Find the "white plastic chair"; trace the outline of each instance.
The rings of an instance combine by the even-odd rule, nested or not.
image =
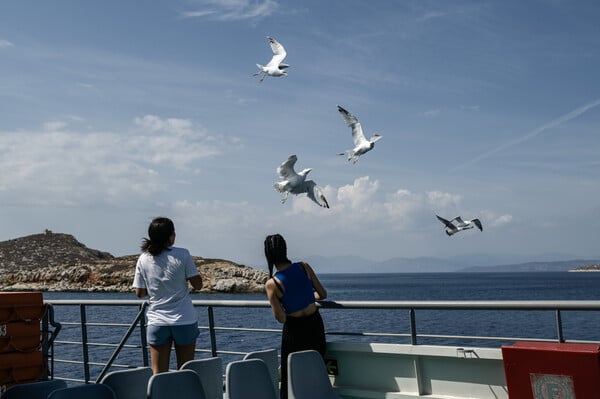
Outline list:
[[[267,349],[263,350],[251,352],[245,355],[244,359],[259,359],[264,361],[270,373],[274,388],[276,393],[280,392],[279,391],[279,362],[278,353],[277,349]]]
[[[113,371],[106,374],[99,383],[109,386],[115,393],[117,399],[147,399],[147,389],[148,383],[153,373],[151,368],[147,367],[141,367],[137,368]]]
[[[292,352],[288,357],[288,399],[312,399],[316,398],[323,399],[341,399],[334,390],[332,386],[322,357],[319,352],[312,350]]]
[[[198,375],[202,384],[206,399],[223,399],[223,371],[221,358],[217,357],[211,357],[209,358],[205,358],[192,360],[185,363],[181,366],[180,370],[192,370]]]
[[[279,397],[274,390],[269,371],[264,361],[257,359],[249,359],[245,360],[235,361],[228,364],[226,370],[226,392],[228,399],[278,399]]]
[[[147,399],[207,399],[204,394],[204,390],[199,377],[193,370],[177,370],[152,375],[148,384]]]

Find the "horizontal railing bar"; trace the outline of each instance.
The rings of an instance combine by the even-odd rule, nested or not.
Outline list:
[[[54,358],[54,361],[57,362],[69,364],[83,364],[83,362],[82,361],[78,361],[74,360],[64,359]]]
[[[106,347],[117,347],[120,345],[116,344],[106,343],[92,342],[88,342],[85,344],[89,346]],[[80,345],[84,344],[80,341],[63,341],[58,340],[54,341],[55,344],[72,345]],[[132,349],[137,349],[141,348],[141,345],[138,345],[126,344],[121,347],[125,348]]]
[[[140,306],[146,301],[141,299],[133,300],[104,300],[82,299],[44,299],[45,303],[53,305],[69,306],[92,305],[96,305],[103,306],[107,305],[116,306],[133,306],[138,305]]]
[[[81,365],[85,363],[82,361],[78,361],[66,359],[56,358],[53,360],[58,363],[70,364],[74,364]],[[112,366],[110,367],[124,368],[136,368],[140,366],[133,366],[129,364],[122,364],[114,363],[110,365]],[[107,363],[95,362],[89,362],[86,364],[96,366],[105,366],[106,364]]]
[[[323,308],[370,309],[432,309],[500,310],[600,310],[600,300],[570,300],[566,301],[550,300],[528,300],[524,301],[516,300],[488,301],[481,301],[335,301],[320,301],[319,306]],[[137,305],[141,306],[145,301],[141,300],[83,300],[47,299],[46,303],[54,305],[69,305],[128,306]],[[270,303],[266,300],[192,300],[193,306],[232,307],[270,307]]]
[[[476,340],[489,341],[526,341],[531,340],[534,338],[518,337],[504,337],[482,336],[472,336],[464,335],[466,336],[448,335],[426,334],[419,334],[417,338],[423,338],[446,339]],[[541,341],[556,342],[556,339],[535,338],[536,341]]]
[[[87,326],[102,327],[119,327],[126,328],[130,327],[130,324],[116,324],[112,323],[92,322],[87,322],[83,323]],[[80,327],[82,323],[80,322],[61,322],[62,327],[65,328],[78,328]],[[108,305],[111,306],[113,305]]]
[[[600,310],[600,301],[596,300],[584,300],[562,301],[550,300],[528,301],[518,301],[514,300],[500,301],[487,301],[482,301],[341,301],[337,302],[321,301],[320,306],[324,308],[369,309],[428,309],[433,310],[437,309],[452,310],[554,310],[558,309],[565,310]]]
[[[122,327],[127,328],[131,325],[127,324],[123,324],[107,323],[89,322],[84,323],[88,326],[93,326],[112,327]],[[64,323],[66,324],[79,326],[82,323]]]
[[[264,332],[281,333],[281,329],[265,329],[255,328],[233,327],[221,327],[215,326],[214,329],[215,331],[219,330],[220,331],[238,331],[259,332]]]
[[[216,352],[219,354],[236,355],[244,355],[248,352],[230,351],[220,350]]]
[[[56,377],[53,379],[66,381],[73,382],[79,382],[81,383],[86,381],[82,379],[69,378],[65,377],[64,377]]]
[[[334,331],[325,331],[326,335],[335,335],[339,336],[341,335],[346,336],[344,335],[353,336],[371,336],[392,337],[410,337],[411,335],[407,333],[387,333],[365,332],[354,332]]]

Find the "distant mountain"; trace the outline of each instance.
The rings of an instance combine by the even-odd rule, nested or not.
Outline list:
[[[307,256],[304,260],[313,266],[317,272],[324,273],[416,273],[439,272],[450,272],[465,267],[465,261],[460,257],[453,259],[446,259],[431,257],[422,257],[410,258],[398,257],[382,261],[376,261],[357,256],[340,256],[328,257],[316,256]]]
[[[355,256],[343,256],[329,257],[314,255],[299,259],[292,259],[295,260],[302,260],[308,263],[319,273],[362,273],[377,272],[372,270],[373,266],[378,262]]]
[[[559,255],[540,255],[541,260],[532,262],[522,262],[523,257],[504,255],[472,254],[445,258],[429,257],[417,257],[413,258],[397,257],[382,261],[375,261],[356,256],[341,256],[337,257],[309,256],[303,259],[312,265],[318,273],[415,273],[448,272],[502,272],[567,271],[583,265],[600,263],[596,260],[584,260],[578,259],[562,261],[546,260],[547,259],[560,259]]]
[[[483,266],[463,268],[458,270],[460,272],[545,272],[568,271],[585,265],[598,264],[599,260],[585,260],[580,259],[576,260],[559,261],[547,262],[529,262],[517,264],[490,266]]]
[[[110,253],[88,248],[73,236],[69,234],[56,233],[46,230],[44,233],[31,235],[0,242],[0,269],[11,271],[28,270],[51,267],[61,265],[71,265],[80,262],[106,260],[115,259]]]

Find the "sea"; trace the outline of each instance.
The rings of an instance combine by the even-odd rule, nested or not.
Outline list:
[[[600,300],[600,272],[521,272],[517,273],[445,273],[325,274],[318,276],[328,292],[328,301],[368,301],[541,300]],[[512,344],[515,338],[557,340],[556,315],[554,311],[496,310],[417,310],[414,315],[418,337],[417,344],[495,347]],[[113,354],[114,348],[110,345],[121,341],[129,323],[133,320],[137,312],[136,308],[87,306],[85,310],[88,339],[91,343],[86,354],[81,343],[82,329],[79,323],[82,310],[77,306],[56,306],[55,319],[64,324],[56,339],[53,368],[56,376],[93,380],[102,372],[104,365]],[[275,321],[269,307],[237,308],[214,307],[212,310],[216,327],[216,348],[225,363],[241,359],[244,353],[254,350],[280,347],[280,324]],[[328,308],[320,309],[330,341],[361,341],[395,343],[410,343],[410,317],[408,309],[347,309]],[[562,334],[567,341],[600,341],[600,311],[562,311]],[[143,358],[138,329],[125,341],[126,347],[118,356],[111,370],[127,365],[142,365]],[[133,293],[98,293],[44,292],[44,299],[104,299],[111,300],[136,299]],[[208,330],[208,307],[198,307],[200,334],[197,343],[197,357],[211,357],[211,341]],[[191,298],[201,300],[266,300],[265,294],[249,294],[195,293]],[[458,336],[494,336],[494,340],[477,340]],[[84,356],[88,357],[91,364],[87,374],[81,363]],[[102,323],[113,323],[109,327],[97,325]],[[240,328],[256,329],[260,331],[237,330]]]

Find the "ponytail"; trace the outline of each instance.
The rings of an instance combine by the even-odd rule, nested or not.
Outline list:
[[[267,236],[264,242],[264,247],[265,255],[269,272],[269,277],[273,277],[273,269],[274,265],[281,263],[291,263],[287,257],[287,248],[286,243],[283,237],[279,234]]]
[[[149,238],[143,238],[141,248],[142,252],[147,252],[154,256],[158,255],[168,246],[170,238],[175,231],[174,224],[170,219],[162,217],[153,219],[148,228],[148,232]]]

